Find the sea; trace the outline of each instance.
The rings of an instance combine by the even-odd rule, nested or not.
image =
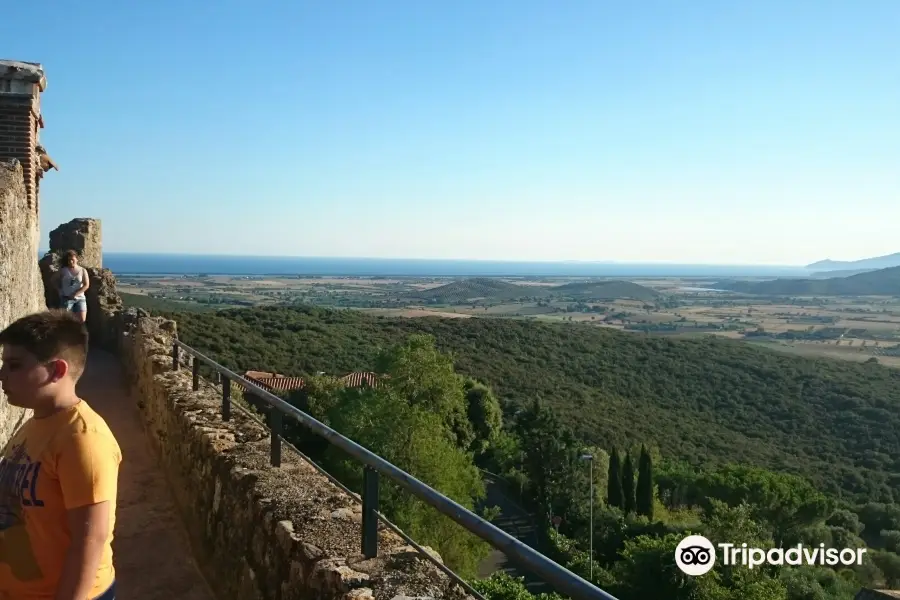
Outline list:
[[[251,276],[276,275],[338,276],[449,277],[505,276],[510,277],[685,277],[706,278],[729,277],[804,277],[810,272],[802,267],[759,265],[730,265],[598,262],[534,262],[416,259],[300,257],[170,254],[103,252],[103,265],[118,275],[193,275],[197,274]]]

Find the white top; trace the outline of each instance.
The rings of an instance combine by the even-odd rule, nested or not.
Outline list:
[[[73,296],[77,290],[81,288],[84,282],[85,271],[82,267],[77,266],[74,271],[67,267],[62,267],[60,271],[61,291],[61,295],[67,297]],[[73,297],[75,299],[85,299],[84,292]]]

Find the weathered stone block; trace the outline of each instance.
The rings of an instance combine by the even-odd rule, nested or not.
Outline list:
[[[61,254],[69,250],[73,250],[79,254],[79,262],[82,266],[100,269],[102,268],[102,233],[100,220],[89,218],[76,218],[69,222],[61,225],[50,232],[49,237],[49,251]]]

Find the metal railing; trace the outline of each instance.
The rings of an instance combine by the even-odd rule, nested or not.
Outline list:
[[[180,369],[180,354],[182,350],[192,357],[192,388],[197,391],[200,385],[200,365],[205,364],[222,378],[222,417],[225,422],[231,420],[231,382],[235,382],[274,409],[268,413],[268,426],[271,433],[270,462],[273,467],[280,467],[283,438],[283,417],[286,415],[348,454],[363,464],[362,517],[362,553],[367,558],[376,558],[378,548],[379,494],[379,476],[385,476],[420,500],[428,504],[501,552],[518,565],[534,573],[559,592],[567,595],[574,600],[618,600],[530,547],[404,471],[251,381],[237,374],[180,341],[175,339],[172,350],[173,369]]]

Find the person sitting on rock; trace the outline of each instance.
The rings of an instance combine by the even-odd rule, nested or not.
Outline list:
[[[68,250],[62,257],[59,274],[59,291],[62,308],[76,314],[82,322],[86,322],[87,308],[85,292],[89,286],[89,277],[87,271],[82,267],[78,265],[78,257],[76,251]]]

